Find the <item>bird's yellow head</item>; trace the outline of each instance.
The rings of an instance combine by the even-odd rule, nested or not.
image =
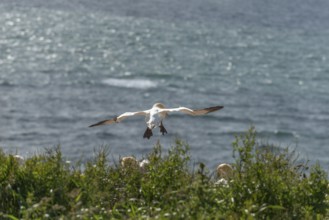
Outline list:
[[[153,108],[157,107],[158,108],[164,109],[165,108],[164,104],[160,103],[155,103],[153,106]]]

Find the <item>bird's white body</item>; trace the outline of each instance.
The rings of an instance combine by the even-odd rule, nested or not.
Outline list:
[[[145,132],[143,137],[148,139],[153,135],[152,133],[152,129],[156,127],[160,127],[160,131],[163,135],[167,132],[162,123],[165,118],[167,117],[169,112],[182,112],[193,116],[202,115],[221,109],[224,106],[218,106],[197,110],[193,110],[185,107],[171,108],[165,108],[164,104],[159,103],[155,103],[152,108],[147,110],[135,112],[127,112],[120,115],[111,119],[102,121],[99,122],[88,127],[91,127],[121,122],[124,119],[128,117],[137,115],[141,115],[145,116],[145,121],[147,126],[147,130]]]
[[[151,108],[151,109],[147,111],[145,118],[146,123],[148,128],[151,129],[156,128],[154,127],[159,127],[162,121],[167,117],[168,113],[166,112],[161,112],[161,106],[155,105]]]

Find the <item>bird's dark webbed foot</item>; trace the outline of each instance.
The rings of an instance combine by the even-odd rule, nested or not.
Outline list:
[[[167,131],[163,125],[161,121],[160,127],[159,125],[160,129],[160,131],[162,134],[163,136],[166,132],[167,135]]]
[[[153,134],[151,129],[147,127],[147,128],[143,136],[143,138],[145,138],[150,139],[150,138]]]

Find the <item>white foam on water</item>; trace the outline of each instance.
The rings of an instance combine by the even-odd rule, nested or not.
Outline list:
[[[109,85],[119,87],[129,88],[144,89],[148,89],[157,87],[158,83],[157,82],[146,79],[121,79],[109,78],[104,80],[103,79],[103,83]]]

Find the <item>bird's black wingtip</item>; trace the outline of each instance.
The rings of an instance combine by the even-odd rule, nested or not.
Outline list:
[[[204,110],[210,111],[208,113],[219,110],[225,107],[223,106],[214,106],[212,107],[207,108]]]
[[[97,126],[104,125],[111,123],[113,121],[109,120],[102,120],[104,121],[100,121],[96,123],[89,126],[89,127],[93,127]],[[116,119],[117,121],[116,117],[112,119],[113,120],[116,122],[117,122]]]
[[[104,124],[104,121],[103,121],[96,123],[89,126],[87,127],[93,127],[98,126]]]

